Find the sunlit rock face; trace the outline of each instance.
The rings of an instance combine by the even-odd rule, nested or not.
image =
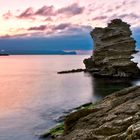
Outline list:
[[[131,59],[133,58],[132,55],[136,53],[135,46],[136,41],[131,37],[132,33],[130,29],[130,25],[123,21],[119,19],[115,19],[110,22],[107,27],[103,28],[96,28],[91,31],[91,37],[93,38],[94,42],[94,49],[92,57],[84,60],[85,65],[88,71],[94,71],[94,75],[99,76],[103,76],[122,77],[131,77],[136,76],[139,74],[139,70],[137,66],[137,63],[132,62]]]

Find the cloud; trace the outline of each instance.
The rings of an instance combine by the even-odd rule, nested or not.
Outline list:
[[[71,5],[60,9],[57,11],[57,13],[62,14],[64,14],[72,16],[77,15],[83,13],[83,12],[85,8],[84,7],[80,7],[77,3],[75,3]]]
[[[34,11],[32,7],[30,7],[28,8],[19,15],[16,17],[21,18],[29,18],[34,15]]]
[[[93,28],[91,26],[81,25],[72,25],[68,27],[65,32],[62,32],[67,35],[69,34],[73,35],[77,35],[82,34],[85,35],[83,34],[90,35],[90,32]]]
[[[97,16],[93,18],[91,19],[93,20],[103,20],[109,18],[106,16]]]
[[[113,14],[108,18],[107,22],[111,22],[109,21],[116,18],[119,18],[131,25],[133,28],[136,27],[140,27],[139,23],[140,21],[140,16],[136,13],[128,13],[130,14],[126,13],[120,13],[116,14],[117,13]]]
[[[78,0],[76,4],[74,1],[70,2],[65,2],[61,4],[58,5],[62,7],[55,7],[55,4],[50,1],[50,3],[44,2],[43,5],[42,5],[35,9],[32,5],[26,9],[17,11],[9,11],[2,16],[6,19],[9,19],[10,17],[14,18],[11,21],[6,23],[8,25],[4,25],[5,21],[3,18],[3,24],[2,22],[4,28],[1,28],[1,33],[6,34],[8,34],[13,35],[11,34],[27,33],[27,37],[29,35],[37,35],[35,34],[31,34],[34,33],[41,32],[39,33],[43,35],[41,36],[58,35],[77,34],[81,32],[81,34],[84,32],[89,32],[91,28],[92,27],[87,27],[83,25],[92,25],[93,27],[98,26],[102,26],[100,27],[106,26],[106,23],[115,18],[121,18],[126,22],[127,22],[132,25],[132,29],[134,27],[139,27],[140,20],[139,11],[139,7],[140,1],[134,0],[115,0],[113,1],[109,0],[109,2],[106,0],[102,1],[94,0],[96,1],[88,0],[85,4],[85,0]],[[18,32],[15,30],[19,28],[24,28],[24,30],[19,30]],[[32,21],[29,20],[32,19],[36,19]],[[8,30],[10,29],[15,29],[13,30]],[[19,20],[22,19],[22,21]],[[58,3],[57,1],[56,4]]]
[[[61,31],[63,31],[72,26],[74,26],[69,23],[60,23],[62,24],[54,25],[47,25],[49,26],[44,25],[36,26],[28,28],[27,31],[41,31],[43,35],[45,33],[48,35],[53,33],[53,34],[57,33],[58,30],[60,34]]]
[[[26,19],[36,19],[33,17],[40,16],[46,16],[44,17],[49,16],[50,18],[52,18],[50,17],[55,15],[54,7],[52,6],[46,6],[46,5],[42,7],[36,10],[35,10],[31,7],[30,7],[26,9],[21,13],[17,16],[16,17],[20,19],[20,18],[23,19],[23,18]]]
[[[52,21],[54,20],[50,17],[48,17],[44,20],[42,21]]]
[[[9,12],[8,10],[8,12],[2,15],[2,17],[6,20],[11,19],[9,18],[13,17],[13,15],[10,10]]]
[[[41,26],[36,27],[38,26],[32,27],[31,26],[28,30],[30,31],[35,30],[39,31],[38,30],[42,31],[46,30],[47,26],[45,25],[39,25]]]
[[[35,12],[34,15],[47,16],[54,16],[55,14],[54,7],[52,6],[44,6],[42,7]]]
[[[53,16],[57,16],[61,14],[68,16],[73,16],[77,15],[82,14],[85,8],[78,5],[78,3],[75,3],[68,6],[64,7],[63,7],[59,9],[55,9],[54,6],[50,5],[52,6],[48,6],[44,5],[44,6],[40,8],[35,11],[34,10],[32,7],[30,7],[26,9],[16,17],[21,18],[32,18],[36,16],[45,16],[43,17],[49,16],[49,17]]]
[[[136,19],[139,18],[140,18],[140,16],[133,13],[129,13],[131,14],[125,14],[119,15],[119,18],[123,18],[127,17]]]
[[[71,26],[71,24],[69,23],[63,23],[61,24],[60,24],[54,27],[53,29],[56,30],[63,30]]]
[[[24,38],[29,37],[27,38],[38,37],[46,37],[55,36],[53,37],[58,36],[56,37],[61,36],[77,35],[84,34],[82,35],[86,34],[90,34],[89,33],[92,29],[92,27],[90,26],[81,25],[68,23],[61,23],[57,25],[46,25],[34,26],[27,29],[18,29],[20,30],[18,31],[23,30],[27,33],[19,33],[12,35],[8,34],[4,36],[0,36],[0,38],[4,39],[13,38]],[[30,32],[31,31],[33,32]]]
[[[29,36],[29,34],[25,33],[21,34],[11,35],[5,34],[7,35],[0,36],[0,39],[10,39],[17,38],[21,38]]]
[[[0,39],[7,39],[11,37],[10,35],[6,34],[7,35],[0,36]]]
[[[64,23],[66,24],[61,24],[54,27],[53,26],[51,33],[52,31],[52,36],[61,36],[76,35],[81,35],[79,34],[86,35],[84,34],[89,35],[90,33],[90,32],[93,28],[90,26],[80,25],[76,24]]]

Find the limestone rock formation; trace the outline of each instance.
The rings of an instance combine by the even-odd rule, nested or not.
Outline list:
[[[68,116],[65,121],[65,135],[58,140],[140,140],[140,86],[135,86],[133,87],[127,88],[120,91],[114,93],[104,98],[101,102],[97,103],[93,109],[86,110],[82,110],[73,113]]]
[[[124,22],[120,19],[115,19],[110,22],[107,27],[103,28],[95,28],[91,33],[91,35],[94,41],[94,49],[92,57],[84,60],[85,65],[88,71],[95,71],[94,74],[100,76],[122,77],[133,77],[138,75],[140,70],[139,69],[137,66],[137,63],[132,62],[131,59],[133,58],[132,55],[136,53],[135,46],[136,41],[131,37],[132,33],[130,29],[130,25]]]

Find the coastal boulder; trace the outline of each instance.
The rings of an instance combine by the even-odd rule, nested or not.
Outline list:
[[[91,58],[85,59],[84,61],[87,71],[92,72],[93,72],[95,76],[102,76],[121,77],[134,77],[140,74],[140,71],[138,67],[137,68],[137,63],[132,62],[131,60],[134,56],[131,56],[137,52],[135,49],[136,45],[135,46],[136,41],[131,37],[132,33],[130,29],[130,25],[120,19],[115,19],[110,22],[107,27],[103,28],[96,28],[91,31],[91,37],[93,38],[94,42],[94,50]]]

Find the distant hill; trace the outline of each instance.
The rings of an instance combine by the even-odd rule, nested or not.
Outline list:
[[[57,50],[59,51],[45,50],[7,50],[9,51],[4,51],[7,53],[11,55],[76,55],[77,54],[76,51],[67,51],[69,52],[65,51],[61,51]]]

